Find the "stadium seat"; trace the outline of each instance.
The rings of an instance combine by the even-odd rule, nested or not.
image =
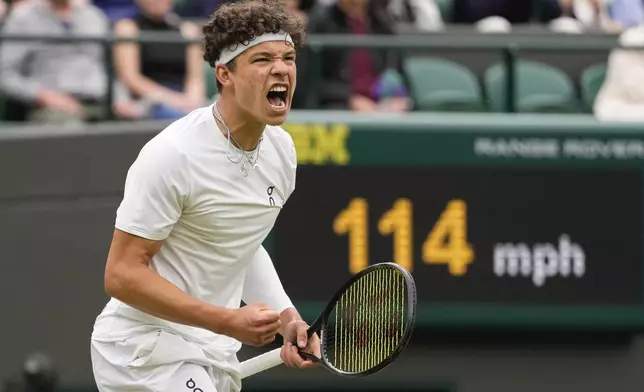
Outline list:
[[[206,99],[210,101],[213,100],[218,93],[218,90],[214,73],[214,71],[207,62],[204,62],[204,69],[206,85]]]
[[[580,79],[580,87],[582,100],[587,110],[592,112],[592,110],[596,97],[604,82],[607,70],[607,65],[604,63],[600,63],[586,68],[582,73]]]
[[[568,76],[559,69],[539,62],[523,60],[518,60],[515,64],[515,108],[517,112],[548,113],[569,113],[580,112],[581,108],[578,102],[574,85]],[[485,71],[484,82],[490,108],[496,112],[505,112],[507,107],[506,68],[504,62],[492,66]]]
[[[431,57],[412,57],[404,60],[403,67],[410,86],[410,91],[415,104],[416,110],[425,111],[485,111],[481,88],[474,74],[468,69],[459,64],[444,59]]]

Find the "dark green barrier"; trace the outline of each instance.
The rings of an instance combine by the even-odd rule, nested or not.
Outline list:
[[[644,161],[644,134],[640,126],[606,127],[587,117],[519,116],[375,116],[363,121],[330,112],[322,117],[295,116],[286,127],[295,140],[300,162],[297,189],[281,215],[272,237],[272,250],[292,295],[313,318],[331,293],[350,275],[368,264],[392,260],[412,270],[417,280],[420,305],[419,323],[425,326],[567,327],[580,328],[639,328],[644,326],[642,248],[642,165]],[[296,274],[303,270],[315,270],[316,279],[302,282]]]

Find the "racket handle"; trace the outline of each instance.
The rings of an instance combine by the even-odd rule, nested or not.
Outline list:
[[[280,355],[281,348],[275,349],[242,362],[240,365],[241,379],[245,378],[255,374],[269,369],[282,364],[283,362]]]

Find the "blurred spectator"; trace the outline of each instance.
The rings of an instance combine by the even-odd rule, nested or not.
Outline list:
[[[308,14],[302,10],[302,4],[301,0],[284,0],[285,3],[287,8],[288,9],[293,13],[297,15],[305,25],[308,21]]]
[[[561,0],[562,14],[574,17],[581,22],[585,29],[592,29],[601,30],[611,33],[618,33],[628,28],[637,26],[644,23],[644,4],[643,0]]]
[[[349,50],[330,48],[324,48],[320,54],[320,69],[324,82],[319,88],[319,106],[328,109],[347,109],[363,112],[386,111],[409,111],[410,105],[405,86],[398,71],[397,57],[381,50],[359,49]],[[357,35],[374,34],[392,34],[393,30],[389,19],[385,19],[382,14],[377,12],[377,7],[368,0],[338,0],[334,5],[321,5],[312,11],[309,22],[311,34],[353,34]]]
[[[644,0],[611,0],[608,6],[611,19],[620,27],[620,30],[624,30],[629,28],[638,26],[644,22]]]
[[[115,45],[114,55],[115,67],[118,75],[134,98],[148,104],[150,108],[148,116],[157,119],[178,118],[206,103],[204,65],[201,46],[197,43],[187,45],[183,43],[168,44],[123,42]],[[201,35],[197,26],[188,22],[182,22],[172,10],[172,0],[135,0],[140,10],[134,18],[121,20],[116,23],[114,29],[116,35],[133,37],[147,33],[159,33],[176,34],[177,38],[195,39]]]
[[[96,6],[101,9],[112,23],[125,18],[133,18],[138,12],[138,8],[133,0],[89,0]]]
[[[3,2],[5,5],[5,15],[9,13],[11,10],[17,6],[28,2],[30,0],[6,0]]]
[[[380,0],[375,3],[383,9],[394,21],[397,24],[410,25],[415,31],[425,32],[442,30],[445,26],[443,21],[440,9],[434,0]]]
[[[644,49],[628,49],[630,47],[644,47],[644,25],[625,31],[620,37],[619,43],[627,49],[623,49],[618,48],[613,50],[609,58],[606,78],[597,96],[594,106],[594,112],[597,118],[602,121],[637,122],[644,122]]]
[[[103,47],[98,43],[89,43],[29,41],[5,41],[0,47],[0,86],[10,101],[15,101],[25,112],[25,120],[41,122],[63,122],[99,119],[105,117],[104,105],[107,88],[107,79]],[[3,29],[4,33],[61,37],[80,36],[103,37],[109,30],[108,21],[99,9],[89,4],[77,3],[71,0],[28,0],[13,8],[6,20]],[[128,108],[126,103],[114,109],[122,115],[127,115]]]

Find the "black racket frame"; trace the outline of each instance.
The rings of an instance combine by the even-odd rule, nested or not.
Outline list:
[[[321,364],[326,368],[334,373],[345,376],[356,377],[361,377],[371,375],[380,371],[393,363],[396,359],[408,345],[415,327],[416,319],[417,297],[415,280],[409,271],[397,264],[392,262],[382,262],[370,265],[351,277],[336,293],[328,303],[323,311],[314,322],[309,327],[307,333],[309,338],[315,333],[319,334],[321,345],[321,358],[306,352],[300,350],[299,354],[304,358]],[[327,358],[323,335],[328,317],[329,317],[341,296],[345,293],[350,286],[365,275],[379,269],[391,269],[393,268],[400,272],[405,280],[406,293],[406,297],[405,321],[407,326],[403,335],[397,346],[389,355],[386,359],[382,361],[376,366],[361,372],[348,372],[340,370],[331,365]]]

